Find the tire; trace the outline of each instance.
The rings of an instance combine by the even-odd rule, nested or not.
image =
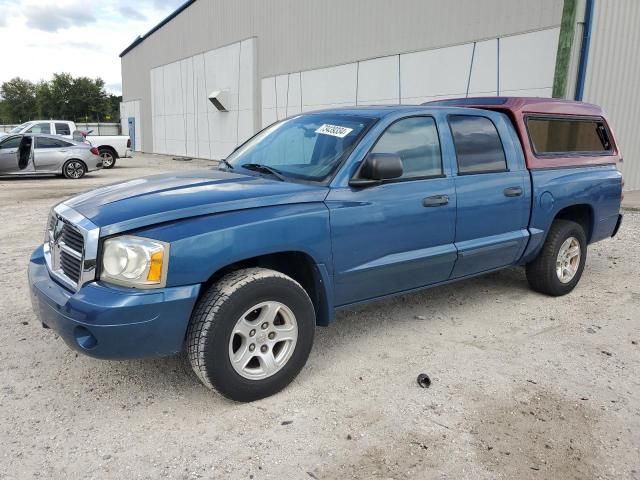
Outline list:
[[[248,268],[229,273],[208,289],[196,304],[186,335],[187,356],[194,371],[204,385],[217,391],[229,399],[241,402],[249,402],[273,395],[288,385],[297,375],[306,363],[312,347],[315,327],[315,310],[307,292],[293,279],[277,271],[261,268]],[[231,357],[242,359],[234,364]],[[297,328],[293,334],[294,323]],[[295,337],[295,341],[286,339]]]
[[[72,179],[79,179],[83,177],[86,173],[87,169],[86,165],[82,161],[75,159],[68,160],[63,166],[62,173],[65,178]]]
[[[526,266],[526,274],[529,285],[535,291],[553,296],[561,296],[567,294],[573,290],[579,281],[584,269],[587,253],[587,245],[585,232],[581,225],[572,221],[559,219],[554,222],[551,227],[541,251],[536,258]],[[567,268],[563,268],[564,263],[571,255],[575,254],[574,246],[578,247],[578,257],[572,257],[568,262]],[[560,250],[568,244],[565,256],[560,256]]]
[[[115,166],[117,158],[116,153],[112,149],[108,148],[99,148],[99,154],[102,159],[103,169],[111,169]]]

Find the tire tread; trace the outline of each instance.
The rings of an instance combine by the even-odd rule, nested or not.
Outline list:
[[[533,290],[542,293],[553,296],[559,296],[570,292],[579,281],[586,258],[586,244],[584,230],[578,223],[569,220],[557,219],[552,225],[542,248],[537,257],[531,262],[526,265],[526,275],[528,283]],[[581,245],[582,264],[575,278],[566,285],[559,287],[555,269],[558,244],[564,241],[572,230],[576,230],[580,237]]]
[[[277,271],[263,268],[254,267],[237,270],[230,273],[208,288],[197,304],[187,331],[186,342],[187,356],[194,371],[203,384],[209,388],[216,390],[212,377],[207,368],[206,359],[206,347],[209,340],[214,337],[222,326],[217,316],[218,312],[234,293],[247,285],[259,280],[269,278],[279,278],[291,282],[304,291],[301,285],[292,278]]]

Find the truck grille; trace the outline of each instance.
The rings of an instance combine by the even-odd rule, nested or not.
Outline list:
[[[81,255],[82,255],[84,246],[84,239],[81,233],[68,224],[66,222],[62,228],[61,237],[62,242],[69,247]]]
[[[60,255],[60,266],[63,273],[77,284],[81,277],[84,248],[84,238],[81,233],[69,224],[65,222],[60,235],[60,242],[61,246]]]
[[[52,213],[48,223],[48,241],[50,264],[54,273],[76,286],[80,283],[82,276],[84,255],[85,251],[85,240],[83,234],[73,225],[66,219]]]

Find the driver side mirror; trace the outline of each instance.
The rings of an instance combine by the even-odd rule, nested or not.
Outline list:
[[[402,161],[399,155],[391,153],[371,153],[365,158],[356,178],[350,180],[349,185],[355,187],[363,187],[380,184],[384,180],[396,179],[402,176],[403,172],[403,166]]]

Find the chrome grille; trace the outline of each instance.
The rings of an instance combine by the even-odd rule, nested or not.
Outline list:
[[[47,224],[47,231],[44,248],[45,257],[50,273],[62,283],[73,289],[77,289],[85,283],[95,279],[95,259],[97,252],[97,244],[99,237],[99,229],[84,217],[65,205],[61,203],[52,211]]]
[[[70,225],[65,222],[64,226],[62,227],[61,238],[62,242],[73,250],[77,252],[82,255],[84,248],[84,239],[81,233],[74,228]]]

